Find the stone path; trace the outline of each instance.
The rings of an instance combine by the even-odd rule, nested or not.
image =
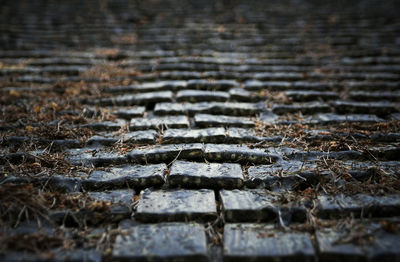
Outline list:
[[[0,139],[0,261],[7,261],[391,261],[399,261],[400,219],[400,26],[398,1],[336,1],[319,3],[306,1],[75,1],[4,1],[0,18]]]

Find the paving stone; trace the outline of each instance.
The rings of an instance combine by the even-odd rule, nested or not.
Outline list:
[[[374,158],[376,158],[380,160],[389,160],[387,161],[396,160],[400,160],[400,147],[395,144],[393,145],[377,146],[368,148],[369,153],[366,153],[367,158],[371,153]]]
[[[315,251],[310,236],[306,233],[291,233],[279,231],[273,228],[273,226],[260,224],[226,224],[224,228],[224,245],[223,247],[224,261],[310,261],[310,262],[315,260]]]
[[[400,195],[394,195],[374,196],[363,194],[358,194],[351,196],[346,196],[341,194],[336,196],[322,195],[318,197],[318,216],[322,218],[326,218],[343,217],[352,214],[356,217],[374,217],[397,216],[399,215],[400,199]]]
[[[159,92],[155,92],[141,93],[133,95],[122,95],[108,98],[104,98],[96,100],[90,101],[85,101],[89,104],[99,105],[106,106],[122,106],[143,105],[147,105],[152,103],[165,102],[171,102],[173,98],[173,93],[170,91],[163,91]]]
[[[131,212],[131,205],[132,207],[135,191],[128,189],[123,190],[117,190],[97,192],[88,192],[88,196],[93,200],[102,202],[106,202],[110,203],[110,213],[114,216],[118,214],[124,217],[129,217]]]
[[[96,170],[91,172],[91,173],[87,179],[82,181],[82,186],[87,190],[101,190],[108,189],[131,188],[135,188],[156,187],[161,186],[165,183],[165,179],[164,174],[167,168],[165,164],[158,164],[156,165],[130,165],[114,167],[110,168],[109,171]]]
[[[185,188],[209,188],[216,189],[225,188],[230,189],[235,188],[239,188],[243,186],[243,178],[241,166],[237,164],[232,164],[226,163],[222,164],[214,163],[200,163],[181,161],[175,161],[171,167],[169,178],[170,185],[175,186],[179,186]]]
[[[362,102],[368,101],[385,100],[389,101],[398,102],[400,101],[400,92],[375,92],[355,91],[351,91],[353,92],[349,92],[349,99],[351,99],[357,101],[364,101]]]
[[[158,224],[138,225],[130,228],[127,234],[118,235],[115,240],[112,255],[112,260],[125,261],[202,261],[208,261],[207,256],[208,253],[206,237],[203,226],[198,224],[190,223],[162,223]]]
[[[189,123],[188,118],[185,116],[166,116],[164,117],[142,118],[132,118],[130,124],[130,129],[135,130],[155,129],[172,128],[188,128],[190,124]]]
[[[4,136],[6,137],[1,137],[0,142],[1,145],[8,145],[6,146],[15,145],[19,145],[28,143],[33,142],[48,146],[48,145],[52,145],[53,148],[70,148],[79,147],[81,146],[81,142],[79,140],[75,139],[56,139],[54,140],[50,139],[33,137],[15,136]]]
[[[259,149],[250,149],[249,147],[241,145],[235,145],[213,144],[207,144],[205,147],[205,156],[208,161],[213,162],[236,162],[241,163],[268,164],[272,163],[278,160],[280,158],[276,155],[267,153],[263,150]]]
[[[381,118],[380,118],[375,115],[367,114],[351,114],[341,115],[330,113],[326,114],[320,114],[316,115],[315,120],[317,123],[324,124],[334,124],[346,122],[352,122],[371,123],[376,123],[385,121]]]
[[[194,90],[182,90],[177,92],[176,99],[179,102],[202,102],[207,101],[205,102],[214,101],[223,102],[228,100],[229,98],[229,93],[226,92],[216,91]]]
[[[133,92],[131,93],[140,92],[151,92],[173,90],[179,90],[185,88],[186,88],[187,84],[186,81],[157,81],[159,82],[154,82],[144,83],[137,85],[111,87],[103,89],[103,92],[114,93],[126,93]]]
[[[238,82],[231,80],[216,80],[212,81],[204,80],[189,80],[187,83],[187,88],[192,89],[212,90],[227,90],[238,86]]]
[[[79,165],[86,166],[96,166],[94,167],[103,166],[121,164],[127,163],[128,159],[126,155],[119,154],[119,152],[108,152],[96,149],[90,148],[81,148],[77,149],[71,149],[66,151],[67,155],[66,154],[65,159],[74,165],[81,166]]]
[[[196,126],[201,127],[224,127],[228,126],[233,127],[241,127],[250,128],[255,126],[255,122],[249,118],[243,117],[239,117],[220,115],[198,114],[194,115],[194,119]]]
[[[331,112],[331,109],[329,105],[325,103],[317,102],[309,102],[305,103],[298,103],[287,105],[281,104],[277,104],[272,107],[272,112],[276,114],[298,113],[300,112],[303,114],[307,114],[324,113]]]
[[[239,144],[250,143],[255,143],[263,141],[264,139],[263,137],[259,137],[253,129],[237,128],[228,128],[227,131],[227,136],[225,142],[226,143],[235,143]]]
[[[321,229],[316,232],[316,239],[319,249],[319,256],[322,261],[398,261],[400,254],[397,244],[400,240],[400,236],[398,232],[390,233],[383,230],[381,224],[370,222],[366,222],[356,221],[358,222],[352,229],[324,228]],[[352,240],[352,234],[366,237],[370,236],[368,241],[364,241],[364,243],[358,243],[356,239]],[[390,221],[389,219],[388,223],[393,223],[398,225],[398,221]],[[350,241],[346,241],[346,239],[350,239]]]
[[[123,120],[119,120],[114,122],[110,121],[105,121],[93,123],[85,124],[79,126],[82,128],[87,128],[92,129],[98,131],[117,131],[121,129],[121,128],[125,123],[125,121]]]
[[[290,81],[294,81],[299,80],[303,78],[303,75],[299,73],[289,72],[264,72],[262,73],[255,73],[254,75],[254,79],[260,80],[263,81],[268,80],[272,80],[276,81],[277,80]]]
[[[116,109],[111,109],[111,113],[119,118],[129,120],[132,118],[137,117],[141,117],[144,115],[146,108],[141,106],[137,106],[139,107],[120,108]]]
[[[230,100],[241,102],[253,102],[259,100],[261,100],[261,97],[259,97],[255,94],[250,92],[243,88],[233,88],[229,90]]]
[[[251,188],[262,185],[266,188],[276,191],[285,190],[293,190],[299,187],[305,187],[318,184],[320,180],[327,177],[327,174],[321,170],[317,170],[317,165],[312,162],[293,161],[281,161],[270,165],[250,166],[247,172],[248,178],[245,182],[246,186]]]
[[[246,81],[244,84],[244,88],[248,90],[257,91],[264,89],[277,90],[286,90],[291,87],[292,87],[293,84],[291,82],[281,81],[264,81],[252,80],[250,81]]]
[[[204,145],[197,143],[193,144],[181,144],[167,145],[155,146],[150,148],[133,150],[128,153],[129,161],[135,163],[169,163],[176,159],[199,160],[204,160]]]
[[[338,99],[339,95],[335,92],[325,91],[326,92],[318,91],[300,91],[288,90],[290,91],[285,91],[285,95],[293,101],[297,102],[301,102],[317,100],[322,100],[326,101],[329,100]]]
[[[146,189],[140,193],[139,203],[134,217],[140,221],[148,222],[169,221],[178,221],[197,220],[208,221],[216,219],[217,213],[214,192],[208,189],[194,190],[165,190],[153,191]]]
[[[399,132],[393,133],[395,132],[390,132],[388,133],[376,133],[371,135],[370,137],[373,141],[382,142],[400,142],[400,134]]]
[[[90,147],[105,146],[109,146],[114,144],[118,142],[120,138],[116,137],[108,137],[95,135],[86,140],[86,147]]]
[[[187,113],[186,108],[184,104],[176,103],[157,103],[155,106],[154,110],[154,114],[157,115],[182,115]]]
[[[375,114],[379,116],[384,116],[398,111],[394,106],[387,102],[370,102],[366,103],[366,102],[343,101],[333,101],[332,104],[335,108],[338,113],[343,114],[349,114],[353,113],[358,114]]]
[[[293,222],[304,222],[306,219],[306,209],[303,203],[299,203],[291,202],[283,204],[278,195],[274,194],[264,189],[238,190],[236,189],[231,191],[227,190],[220,190],[220,197],[225,221],[230,222],[260,222],[275,221],[279,218],[286,224]]]
[[[81,261],[92,262],[102,262],[102,255],[100,251],[94,250],[77,249],[73,250],[64,250],[60,248],[58,249],[54,249],[50,250],[54,257],[50,259],[53,262],[62,262],[66,261],[75,262]],[[42,254],[26,252],[26,251],[11,251],[0,255],[1,261],[6,262],[38,262],[51,261],[47,258],[44,258]]]
[[[169,129],[165,131],[161,141],[163,144],[184,143],[222,143],[225,141],[226,133],[224,128],[208,128],[204,129]]]

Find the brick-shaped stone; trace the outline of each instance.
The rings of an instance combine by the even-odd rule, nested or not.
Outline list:
[[[209,189],[193,190],[163,190],[153,191],[146,189],[140,193],[139,203],[136,210],[135,218],[141,221],[148,222],[171,221],[180,221],[195,220],[208,221],[216,219],[217,214],[214,191]]]
[[[170,185],[175,186],[179,186],[185,188],[210,188],[215,189],[226,188],[228,189],[239,188],[243,186],[243,176],[240,164],[234,164],[226,163],[222,164],[216,163],[201,163],[181,161],[175,161],[171,167],[169,178]]]
[[[112,260],[125,261],[185,261],[204,262],[208,261],[207,256],[208,252],[205,231],[202,225],[191,223],[164,223],[159,224],[151,224],[139,225],[129,228],[127,234],[118,235],[115,240],[112,255]]]
[[[164,132],[162,139],[162,143],[166,144],[177,143],[223,143],[226,137],[226,133],[224,128],[207,128],[205,129],[169,129]]]
[[[229,93],[225,92],[217,91],[195,90],[182,90],[177,93],[176,98],[177,102],[195,102],[212,101],[223,102],[228,100],[229,98]]]
[[[194,119],[196,126],[201,127],[237,127],[250,128],[255,126],[255,122],[249,118],[244,117],[240,117],[221,115],[199,114],[194,115]]]
[[[130,129],[133,130],[159,129],[176,128],[188,128],[189,126],[189,122],[187,117],[185,116],[166,116],[164,117],[141,118],[132,118],[130,124]]]
[[[223,247],[224,261],[228,262],[233,261],[290,261],[311,262],[315,260],[315,251],[310,236],[306,233],[287,232],[276,230],[272,225],[254,224],[226,224],[224,230],[224,245]]]

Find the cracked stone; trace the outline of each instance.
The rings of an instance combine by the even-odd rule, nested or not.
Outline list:
[[[226,188],[228,189],[239,188],[243,186],[243,176],[240,164],[232,164],[226,163],[222,164],[214,163],[200,163],[180,161],[176,161],[171,167],[169,178],[170,185],[175,186],[179,186],[185,188],[211,188],[215,189]]]
[[[140,221],[152,222],[167,221],[182,221],[195,220],[208,221],[216,219],[217,214],[214,191],[209,189],[193,190],[165,190],[153,191],[146,189],[140,193],[139,203],[134,217]]]
[[[203,226],[195,223],[162,223],[158,224],[139,225],[129,228],[127,234],[118,235],[115,240],[112,255],[113,260],[123,261],[127,260],[132,261],[166,261],[185,261],[204,262],[208,261],[207,254],[208,254],[206,236]]]
[[[315,251],[309,234],[305,233],[290,233],[277,230],[272,227],[274,226],[259,224],[226,224],[224,230],[224,245],[223,247],[224,261],[282,261],[292,261],[311,262],[315,260]]]

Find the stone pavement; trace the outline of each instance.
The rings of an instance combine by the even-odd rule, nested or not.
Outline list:
[[[0,139],[0,261],[368,261],[400,261],[400,22],[398,1],[213,1],[124,1],[6,1],[2,3],[0,22]]]

